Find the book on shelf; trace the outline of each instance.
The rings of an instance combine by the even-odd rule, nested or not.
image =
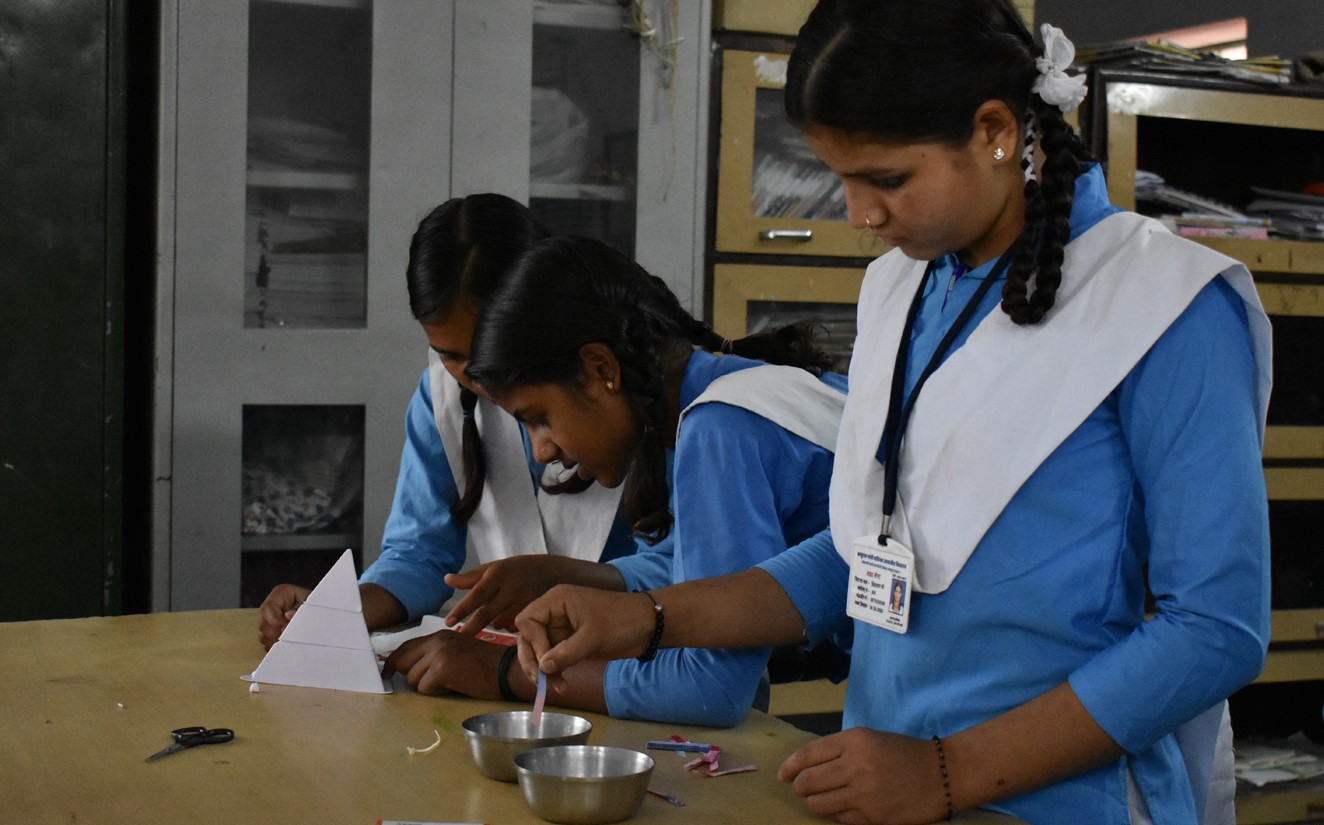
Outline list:
[[[1170,223],[1165,220],[1164,224],[1168,224],[1174,233],[1183,237],[1204,237],[1237,238],[1255,240],[1269,240],[1269,228],[1243,225],[1237,226],[1218,226],[1190,225],[1177,222]]]
[[[1292,79],[1291,61],[1275,56],[1266,56],[1243,59],[1233,59],[1222,56],[1212,51],[1186,48],[1162,39],[1148,41],[1119,41],[1086,46],[1077,49],[1075,64],[1123,68],[1172,74],[1214,77],[1257,84],[1278,86],[1290,83]]]
[[[1180,210],[1180,214],[1195,214],[1238,219],[1246,217],[1241,211],[1228,204],[1194,193],[1171,186],[1158,174],[1145,170],[1137,169],[1135,173],[1135,197],[1138,202],[1147,202]]]
[[[1252,186],[1251,190],[1257,196],[1245,207],[1248,213],[1263,216],[1270,221],[1275,235],[1297,240],[1324,240],[1324,197],[1303,192],[1292,192]]]
[[[1195,213],[1184,213],[1179,215],[1162,215],[1158,219],[1175,234],[1185,237],[1213,237],[1267,240],[1270,235],[1270,221],[1265,218],[1242,216],[1214,215]]]

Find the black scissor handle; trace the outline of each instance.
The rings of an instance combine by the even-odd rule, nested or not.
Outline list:
[[[234,730],[226,728],[208,729],[201,726],[193,726],[173,730],[171,736],[175,741],[186,747],[199,744],[216,744],[228,742],[234,740]]]

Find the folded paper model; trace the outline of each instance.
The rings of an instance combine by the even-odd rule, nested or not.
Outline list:
[[[298,609],[281,635],[252,674],[240,677],[246,681],[371,693],[391,693],[391,686],[381,678],[379,661],[369,638],[357,585],[352,554],[347,549]]]

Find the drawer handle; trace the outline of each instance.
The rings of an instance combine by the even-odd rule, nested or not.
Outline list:
[[[759,232],[760,239],[765,240],[792,240],[802,242],[807,242],[813,239],[813,230],[807,229],[801,230],[764,230]]]

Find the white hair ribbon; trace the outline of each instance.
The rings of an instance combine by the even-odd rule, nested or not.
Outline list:
[[[1037,139],[1035,124],[1035,115],[1027,111],[1024,124],[1025,134],[1023,145],[1021,165],[1026,183],[1036,179],[1034,168],[1034,151]]]
[[[1036,59],[1036,65],[1040,74],[1033,84],[1032,91],[1038,94],[1046,103],[1057,106],[1063,113],[1074,112],[1086,95],[1086,81],[1084,75],[1068,75],[1064,72],[1073,62],[1075,55],[1075,47],[1062,30],[1045,22],[1041,27],[1041,35],[1043,42],[1043,56]]]

